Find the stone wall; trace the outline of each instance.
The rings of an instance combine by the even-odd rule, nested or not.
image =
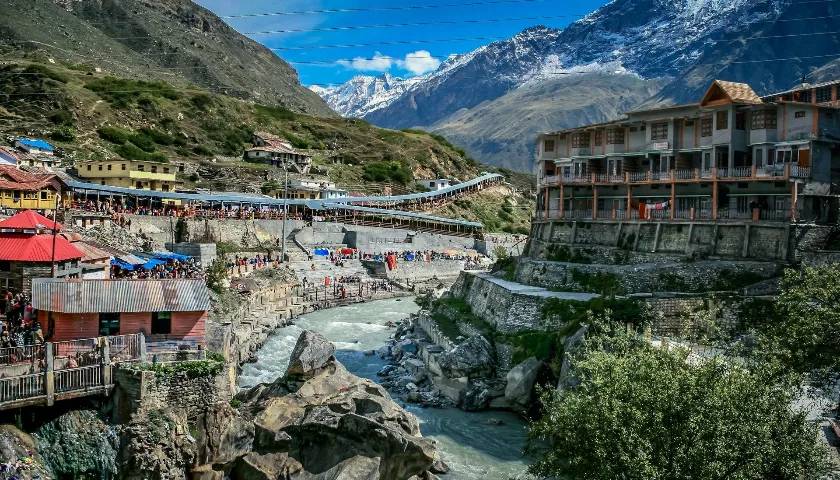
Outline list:
[[[730,278],[754,278],[755,282],[775,277],[780,271],[780,264],[772,262],[744,261],[706,261],[632,264],[628,265],[602,264],[587,264],[533,260],[528,258],[520,258],[514,279],[518,282],[557,290],[588,291],[588,285],[582,284],[580,278],[588,280],[598,275],[614,280],[619,287],[616,293],[623,294],[647,292],[704,291],[725,283],[720,281],[722,273]],[[733,286],[722,290],[739,289],[749,285]]]
[[[217,249],[215,243],[166,243],[165,247],[168,251],[192,257],[198,260],[205,268],[211,265],[217,256]]]
[[[122,418],[127,418],[132,413],[143,407],[154,408],[168,408],[182,412],[188,418],[194,418],[219,402],[226,402],[230,400],[232,392],[229,376],[224,371],[217,375],[204,375],[192,377],[183,372],[173,373],[157,373],[152,371],[117,367],[113,371],[115,387],[113,399],[117,415]]]
[[[364,261],[361,263],[374,275],[383,276],[391,280],[404,284],[422,283],[437,279],[445,281],[455,279],[464,268],[464,261],[456,260],[437,260],[430,262],[416,262],[398,261],[396,269],[392,270],[387,269],[384,262]]]
[[[625,222],[588,220],[584,221],[558,221],[538,222],[533,225],[529,253],[532,258],[546,258],[550,245],[555,244],[583,247],[602,247],[620,249],[632,252],[737,258],[789,261],[797,261],[801,252],[824,248],[826,240],[837,231],[836,227],[801,224],[797,225],[743,222],[720,223],[677,222]]]
[[[756,298],[763,298],[732,295],[701,294],[703,295],[652,295],[635,297],[645,302],[652,313],[651,331],[654,335],[681,338],[696,338],[706,336],[714,336],[722,334],[729,336],[735,335],[744,330],[744,309],[748,309]]]

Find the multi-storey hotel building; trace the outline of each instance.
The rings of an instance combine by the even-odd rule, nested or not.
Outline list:
[[[838,99],[839,81],[816,85],[803,85],[788,91],[760,98],[749,85],[716,80],[698,103],[630,112],[621,120],[543,134],[538,137],[538,176],[540,185],[536,220],[639,220],[716,222],[720,221],[837,223],[837,183],[840,172],[840,106]]]

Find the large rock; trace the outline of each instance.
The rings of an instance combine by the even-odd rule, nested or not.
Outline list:
[[[443,374],[449,378],[470,377],[468,378],[492,376],[495,364],[495,357],[492,346],[482,335],[476,335],[466,340],[450,351],[439,355],[438,363]]]
[[[118,439],[115,427],[108,424],[95,410],[71,410],[47,422],[38,428],[34,435],[38,443],[38,449],[55,478],[110,478],[117,475]]]
[[[370,381],[351,374],[332,357],[334,349],[323,337],[305,331],[298,340],[287,375],[270,384],[258,386],[238,396],[243,403],[241,411],[252,418],[254,431],[251,451],[219,467],[228,471],[233,479],[270,479],[377,480],[406,479],[416,475],[426,479],[438,456],[433,442],[421,437],[418,420],[394,402],[384,388]]]
[[[304,331],[299,337],[293,350],[286,373],[286,377],[305,377],[310,376],[320,369],[327,365],[334,357],[335,347],[332,343],[320,334],[310,331]]]
[[[561,390],[574,387],[580,382],[571,373],[571,356],[582,346],[589,329],[589,325],[583,325],[572,335],[564,341],[564,356],[558,381],[557,388]]]
[[[506,376],[507,385],[506,383],[504,398],[511,406],[526,409],[531,405],[532,401],[534,386],[541,369],[543,366],[543,362],[534,357],[530,357],[510,370]]]
[[[8,472],[4,473],[0,472],[0,478],[4,479],[15,476],[20,480],[45,479],[52,478],[43,460],[37,451],[37,442],[31,436],[10,425],[0,425],[0,464],[14,469],[15,473]]]

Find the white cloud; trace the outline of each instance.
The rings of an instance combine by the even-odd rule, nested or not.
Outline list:
[[[396,62],[398,66],[411,72],[416,75],[420,75],[435,70],[440,66],[441,62],[438,58],[432,56],[430,52],[425,50],[418,50],[418,51],[407,54],[404,60],[400,60]]]
[[[425,50],[419,50],[405,55],[404,59],[399,59],[376,52],[371,58],[359,57],[355,57],[352,59],[343,59],[336,61],[337,64],[353,70],[382,72],[389,71],[393,66],[410,72],[415,75],[420,75],[435,70],[440,66],[441,62],[438,58],[432,56],[430,52]]]
[[[356,57],[351,60],[344,59],[336,61],[338,64],[351,69],[362,71],[371,71],[384,72],[390,70],[394,62],[393,58],[377,52],[372,58]]]

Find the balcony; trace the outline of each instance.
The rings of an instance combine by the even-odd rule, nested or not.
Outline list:
[[[131,170],[133,171],[128,172],[131,179],[164,181],[175,182],[176,180],[176,173],[168,173],[150,172],[135,170]]]
[[[775,181],[793,178],[800,179],[811,179],[811,168],[788,164],[780,164],[762,167],[748,166],[735,167],[731,169],[725,168],[699,169],[681,169],[666,171],[651,171],[629,172],[619,175],[604,173],[595,173],[583,175],[570,175],[546,177],[545,184],[593,184],[604,185],[627,184],[659,184],[719,181]]]

